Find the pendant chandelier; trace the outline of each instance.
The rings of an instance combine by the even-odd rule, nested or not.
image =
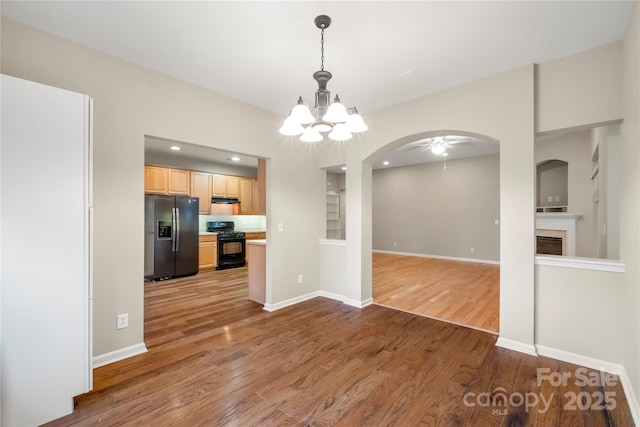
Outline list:
[[[332,78],[332,74],[324,69],[324,30],[331,25],[331,17],[324,15],[315,17],[314,23],[321,31],[321,68],[312,75],[318,84],[318,88],[315,94],[315,103],[312,110],[301,96],[285,121],[279,131],[282,135],[293,136],[300,135],[300,140],[304,142],[317,142],[323,140],[323,133],[328,133],[328,137],[335,141],[345,141],[351,139],[353,133],[363,132],[369,129],[355,107],[347,109],[341,102],[337,94],[334,100],[330,102],[330,93],[327,89],[327,82]]]

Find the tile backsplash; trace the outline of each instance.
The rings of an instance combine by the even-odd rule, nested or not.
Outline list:
[[[206,223],[209,221],[234,221],[235,228],[241,230],[266,230],[266,215],[199,215],[199,229],[201,232],[206,231]]]

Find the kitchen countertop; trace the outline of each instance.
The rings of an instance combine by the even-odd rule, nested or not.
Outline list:
[[[219,233],[215,232],[211,232],[201,231],[200,230],[199,235],[216,235]]]
[[[250,229],[236,228],[235,231],[241,231],[247,233],[262,233],[266,232],[266,229]]]
[[[259,245],[266,245],[266,239],[257,239],[253,240],[246,240],[246,244]]]

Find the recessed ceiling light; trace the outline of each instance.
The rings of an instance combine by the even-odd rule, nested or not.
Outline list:
[[[384,161],[383,164],[384,165],[386,166],[389,165],[389,161]]]
[[[178,151],[182,149],[178,146],[171,146],[170,149],[176,151]]]
[[[240,161],[240,158],[238,156],[234,156],[229,160],[236,162]]]
[[[449,155],[447,152],[445,152],[441,154],[443,155],[441,156],[445,157]]]
[[[346,166],[342,166],[341,170],[342,169],[343,170],[347,170],[347,167]]]

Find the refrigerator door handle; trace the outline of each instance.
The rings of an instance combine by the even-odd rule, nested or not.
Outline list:
[[[177,236],[177,208],[173,207],[175,208],[172,208],[172,231],[171,235],[172,243],[172,252],[176,252],[177,250],[176,238]]]
[[[175,252],[178,252],[180,249],[180,210],[179,208],[175,208],[175,215],[176,221],[175,219],[176,225],[176,233],[174,242],[175,244]]]

